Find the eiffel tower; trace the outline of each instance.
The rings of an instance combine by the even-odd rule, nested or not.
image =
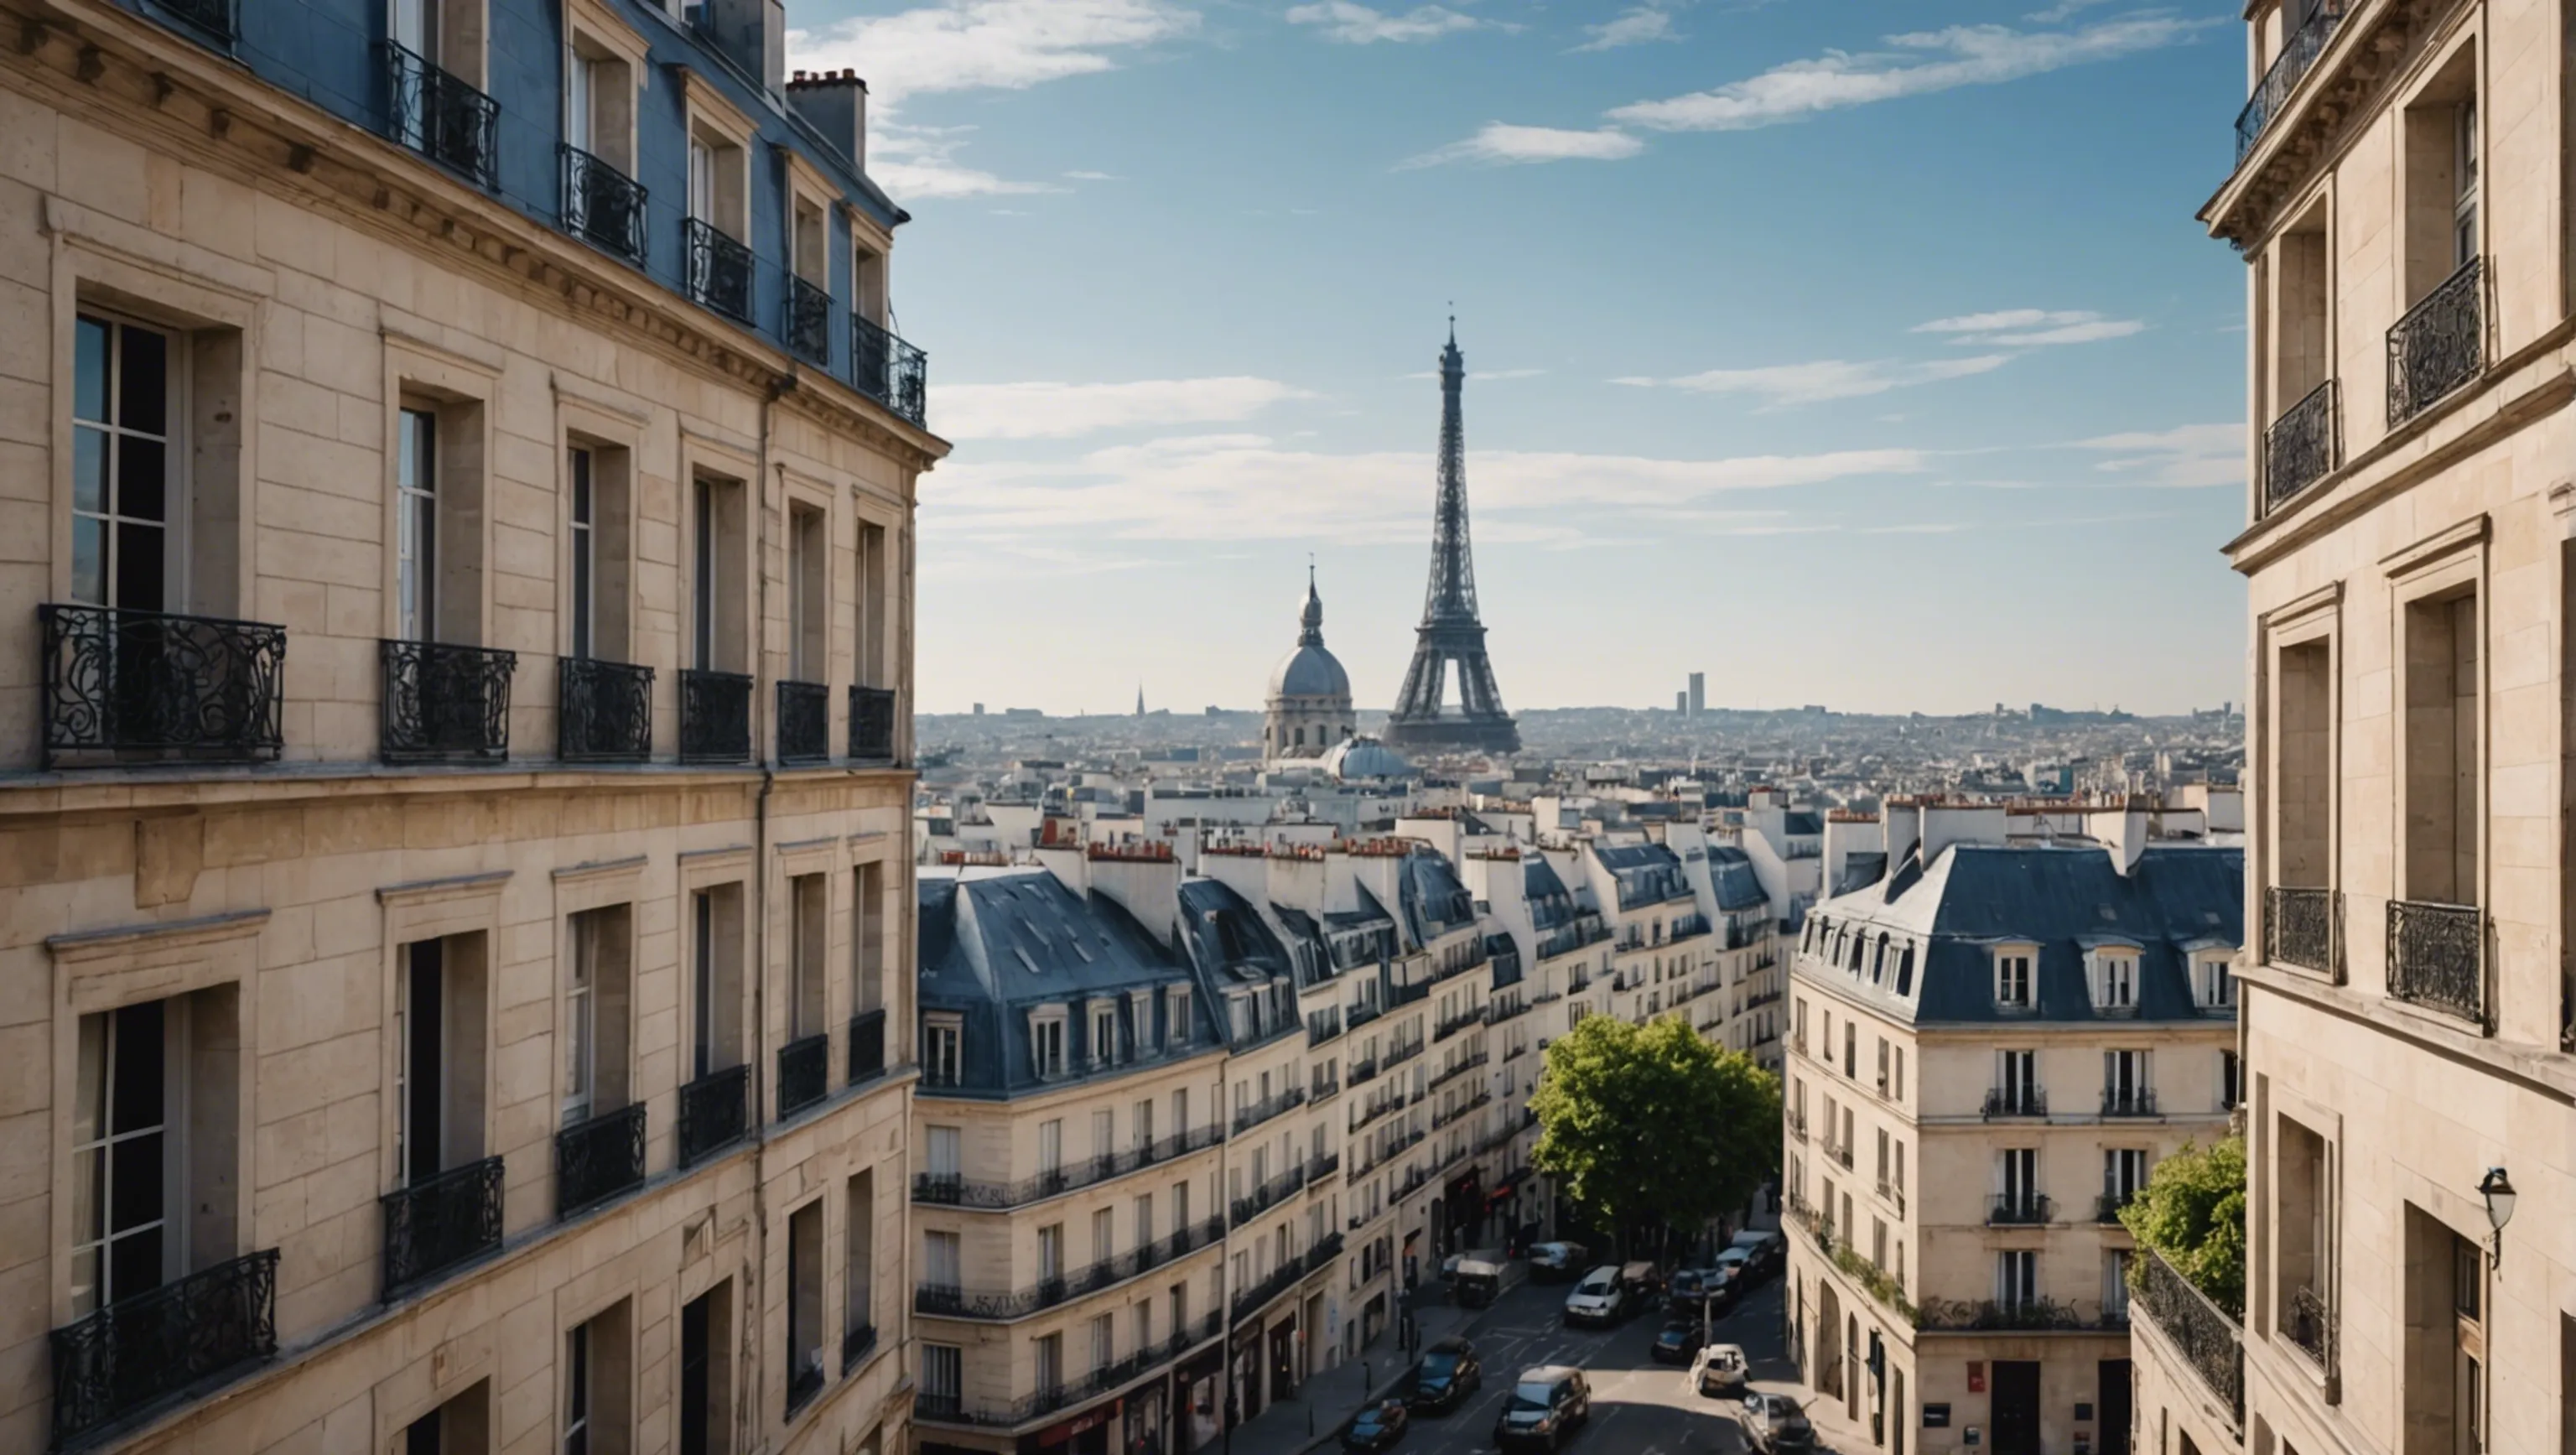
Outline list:
[[[1488,657],[1475,592],[1464,473],[1461,404],[1464,359],[1456,343],[1453,317],[1449,340],[1439,357],[1443,401],[1433,551],[1423,619],[1417,631],[1417,647],[1382,738],[1390,745],[1509,754],[1521,747],[1516,725],[1503,706]],[[1446,682],[1454,665],[1461,711],[1443,715]]]

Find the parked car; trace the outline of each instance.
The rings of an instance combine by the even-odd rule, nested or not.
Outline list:
[[[1650,1307],[1661,1298],[1664,1286],[1663,1275],[1654,1263],[1645,1261],[1633,1261],[1620,1266],[1619,1283],[1628,1296],[1632,1307]]]
[[[1529,1258],[1531,1277],[1537,1282],[1564,1282],[1576,1278],[1588,1264],[1589,1250],[1580,1243],[1553,1241],[1536,1244],[1532,1249]]]
[[[1625,1318],[1630,1308],[1629,1298],[1619,1279],[1619,1269],[1605,1264],[1585,1274],[1565,1299],[1563,1317],[1566,1324],[1611,1325]]]
[[[1744,1396],[1743,1428],[1748,1445],[1760,1455],[1813,1455],[1815,1444],[1813,1427],[1799,1402],[1781,1394],[1756,1392]]]
[[[1740,1397],[1749,1393],[1749,1365],[1742,1347],[1734,1344],[1718,1343],[1703,1347],[1693,1361],[1690,1378],[1694,1389],[1703,1396]]]
[[[1731,1246],[1720,1254],[1714,1266],[1717,1271],[1738,1282],[1747,1290],[1755,1285],[1762,1276],[1757,1270],[1756,1255],[1752,1249]]]
[[[1462,1338],[1450,1337],[1433,1341],[1416,1367],[1414,1388],[1408,1401],[1412,1408],[1426,1413],[1446,1413],[1481,1388],[1481,1364],[1472,1343]]]
[[[1346,1452],[1377,1452],[1389,1449],[1402,1437],[1409,1424],[1409,1416],[1403,1401],[1388,1399],[1359,1413],[1343,1433],[1341,1443]]]
[[[1452,1282],[1453,1297],[1462,1308],[1481,1308],[1490,1306],[1501,1290],[1503,1269],[1495,1263],[1472,1258],[1459,1261]]]
[[[1699,1345],[1701,1326],[1696,1316],[1686,1318],[1678,1317],[1668,1320],[1658,1332],[1650,1351],[1652,1357],[1659,1363],[1691,1364]]]
[[[1766,1279],[1783,1271],[1786,1257],[1786,1239],[1777,1230],[1749,1230],[1736,1235],[1730,1246],[1749,1250],[1752,1254],[1753,1272],[1757,1278]]]
[[[1493,1432],[1497,1445],[1505,1452],[1532,1449],[1554,1450],[1560,1448],[1573,1431],[1589,1418],[1589,1389],[1581,1370],[1566,1366],[1538,1366],[1521,1371],[1503,1407]]]
[[[1681,1270],[1673,1275],[1666,1303],[1668,1311],[1676,1317],[1700,1318],[1703,1292],[1708,1295],[1710,1317],[1723,1317],[1739,1303],[1743,1290],[1743,1279],[1729,1276],[1728,1270],[1720,1268]]]

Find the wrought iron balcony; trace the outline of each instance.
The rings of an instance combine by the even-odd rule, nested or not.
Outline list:
[[[750,249],[703,219],[692,217],[684,219],[684,253],[688,294],[693,301],[747,325],[751,322],[751,302],[754,259]]]
[[[854,760],[893,760],[896,756],[896,692],[892,689],[853,685],[848,690],[849,743],[848,756]]]
[[[916,426],[926,423],[926,353],[858,313],[851,314],[853,381],[857,388]]]
[[[2312,1286],[2298,1285],[2291,1291],[2281,1324],[2282,1332],[2321,1368],[2330,1372],[2334,1369],[2337,1330],[2335,1312]]]
[[[1292,1087],[1238,1109],[1233,1118],[1233,1131],[1239,1134],[1305,1103],[1307,1094],[1303,1088]]]
[[[956,1319],[1017,1319],[1111,1287],[1214,1244],[1222,1234],[1222,1225],[1213,1217],[1152,1242],[1064,1274],[1042,1277],[1032,1284],[1012,1290],[981,1290],[928,1281],[915,1284],[914,1309],[919,1314]]]
[[[850,1084],[855,1085],[882,1076],[886,1070],[886,1033],[887,1013],[882,1009],[858,1013],[850,1020],[848,1034],[848,1075]]]
[[[1365,1084],[1378,1076],[1380,1068],[1375,1056],[1352,1058],[1347,1065],[1346,1084],[1355,1087]]]
[[[2410,309],[2387,332],[2388,424],[2394,429],[2479,375],[2485,364],[2482,259],[2472,258]]]
[[[750,713],[753,679],[745,674],[699,669],[681,670],[680,723],[680,757],[683,762],[742,763],[752,759]]]
[[[788,1042],[777,1051],[776,1115],[783,1119],[824,1099],[828,1092],[828,1063],[830,1040],[828,1033],[817,1033]]]
[[[2152,1088],[2138,1087],[2105,1087],[2101,1096],[2100,1114],[2105,1117],[2154,1117],[2160,1115],[2156,1093]]]
[[[678,1162],[685,1167],[742,1138],[749,1130],[749,1065],[741,1065],[712,1072],[679,1088]]]
[[[877,1348],[879,1336],[874,1324],[864,1324],[845,1331],[842,1341],[842,1365],[844,1376],[852,1372]]]
[[[916,1419],[928,1423],[1001,1429],[1030,1424],[1119,1389],[1167,1365],[1223,1333],[1224,1315],[1221,1309],[1184,1326],[1167,1339],[1154,1342],[1075,1379],[1052,1384],[1012,1400],[971,1400],[959,1393],[924,1393],[916,1395],[912,1407]]]
[[[387,763],[443,759],[499,761],[508,757],[510,690],[517,659],[512,651],[439,643],[385,640],[380,642],[382,685],[380,754]]]
[[[783,763],[824,761],[829,759],[828,688],[822,684],[788,680],[776,682],[777,736],[776,758]]]
[[[559,660],[558,757],[566,761],[643,761],[649,756],[651,741],[651,688],[655,671],[650,667],[569,656]]]
[[[1001,1183],[967,1179],[954,1174],[916,1173],[912,1186],[912,1201],[923,1204],[1005,1210],[1059,1195],[1214,1146],[1224,1138],[1221,1125],[1211,1124],[1124,1151],[1082,1159],[1015,1182]]]
[[[1418,1037],[1392,1045],[1384,1054],[1382,1064],[1390,1069],[1422,1054],[1428,1044]]]
[[[1990,1088],[1986,1094],[1981,1115],[1988,1119],[2023,1117],[2045,1117],[2048,1113],[2045,1088],[2025,1085]]]
[[[204,1269],[108,1306],[50,1333],[53,1383],[52,1428],[54,1448],[63,1449],[105,1425],[134,1416],[170,1396],[276,1353],[274,1309],[279,1250],[269,1248]]]
[[[497,103],[489,96],[396,41],[383,42],[389,99],[388,117],[395,140],[486,190],[497,189]]]
[[[286,648],[286,628],[267,624],[67,604],[39,606],[45,683],[43,758],[48,767],[109,765],[142,762],[245,762],[275,759],[282,749],[282,666]]]
[[[2265,512],[2276,510],[2337,467],[2340,461],[2339,399],[2337,381],[2329,378],[2282,414],[2265,430],[2263,454],[2263,495]]]
[[[1436,1089],[1460,1076],[1489,1064],[1490,1060],[1489,1053],[1480,1051],[1462,1059],[1455,1064],[1444,1069],[1429,1079],[1426,1085],[1427,1089]]]
[[[2119,1212],[2136,1200],[2138,1193],[2134,1190],[2126,1192],[2108,1192],[2097,1197],[2096,1222],[2106,1225],[2116,1225],[2120,1223]]]
[[[227,47],[239,37],[237,16],[233,0],[156,0],[156,8],[194,29],[207,39]]]
[[[645,1176],[646,1107],[639,1101],[558,1131],[555,1141],[555,1159],[557,1218],[567,1218],[641,1185]]]
[[[1235,1294],[1232,1304],[1234,1318],[1239,1324],[1297,1285],[1307,1273],[1302,1258],[1284,1260],[1278,1268],[1257,1282]]]
[[[1461,1014],[1438,1022],[1435,1026],[1431,1039],[1435,1042],[1444,1041],[1453,1035],[1471,1026],[1482,1023],[1484,1013],[1480,1011]]]
[[[2090,1302],[2082,1303],[2041,1298],[2017,1300],[1958,1300],[1931,1298],[1920,1303],[1915,1320],[1917,1329],[1953,1331],[2080,1331],[2109,1330],[2127,1327],[2125,1311]]]
[[[2342,980],[2342,900],[2338,890],[2311,887],[2273,886],[2265,890],[2265,959],[2269,964],[2294,966]]]
[[[2321,54],[2343,16],[2346,0],[2320,0],[2306,21],[2286,38],[2281,51],[2254,89],[2236,121],[2236,160],[2241,163]]]
[[[2132,1291],[2132,1310],[2142,1311],[2212,1393],[2228,1403],[2240,1428],[2244,1413],[2242,1338],[2238,1321],[2194,1287],[2151,1249],[2141,1249],[2137,1254],[2139,1275]]]
[[[1990,1198],[1986,1222],[1990,1225],[2043,1225],[2053,1220],[2053,1202],[2046,1194],[2020,1193],[1997,1195]]]
[[[1260,1215],[1303,1187],[1306,1179],[1306,1169],[1302,1164],[1270,1178],[1255,1188],[1251,1193],[1233,1198],[1230,1207],[1232,1225],[1238,1227]]]
[[[380,1197],[384,1236],[382,1263],[383,1296],[388,1301],[410,1288],[498,1248],[502,1239],[503,1158],[496,1155],[457,1167]]]
[[[565,144],[563,154],[565,167],[562,224],[566,231],[641,268],[647,261],[647,191],[642,185],[588,151]]]
[[[1342,1013],[1338,1006],[1327,1010],[1316,1012],[1306,1018],[1310,1049],[1320,1046],[1342,1035],[1344,1029]]]
[[[833,301],[828,289],[792,275],[788,281],[783,332],[789,351],[810,362],[827,368],[830,363],[830,330]]]
[[[2483,914],[2474,906],[2391,900],[2387,912],[2387,992],[2394,998],[2438,1010],[2485,1027],[2488,1003],[2483,950]]]

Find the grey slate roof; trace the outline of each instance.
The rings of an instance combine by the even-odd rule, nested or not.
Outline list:
[[[1767,905],[1768,899],[1748,855],[1741,849],[1723,845],[1710,847],[1707,852],[1712,887],[1720,910],[1726,912],[1742,912]]]
[[[1630,845],[1593,845],[1591,850],[1598,862],[1613,875],[1617,883],[1621,909],[1629,909],[1674,899],[1690,891],[1678,857],[1665,844],[1649,842]]]
[[[1854,892],[1878,881],[1886,873],[1887,855],[1882,851],[1856,851],[1848,854],[1841,872],[1829,892],[1834,896]]]

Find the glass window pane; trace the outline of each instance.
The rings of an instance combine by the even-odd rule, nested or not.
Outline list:
[[[112,1099],[112,1130],[121,1133],[155,1127],[163,1123],[163,1002],[155,1001],[129,1006],[116,1012]]]
[[[78,1025],[76,1086],[74,1092],[72,1136],[76,1144],[98,1140],[105,1120],[104,1112],[108,1027],[108,1016],[103,1013],[82,1016]]]
[[[107,403],[111,348],[110,325],[99,319],[83,316],[77,322],[73,415],[75,419],[103,422],[107,420]]]
[[[156,612],[167,609],[163,562],[166,531],[157,524],[120,522],[116,526],[115,600],[111,604],[123,609]]]
[[[77,602],[92,605],[107,605],[106,581],[107,571],[105,526],[99,519],[76,516],[72,523],[72,573],[71,596]]]
[[[125,428],[160,436],[167,431],[168,337],[150,330],[128,326],[119,329],[122,356],[118,373],[119,394],[117,423]]]
[[[72,1230],[75,1241],[90,1242],[101,1238],[105,1231],[103,1219],[107,1165],[105,1148],[95,1146],[76,1153],[72,1182]]]
[[[121,1301],[159,1286],[162,1276],[162,1231],[156,1228],[128,1235],[111,1244],[108,1256],[109,1272],[107,1293],[109,1301]]]
[[[155,1131],[112,1143],[109,1156],[109,1226],[119,1230],[159,1223],[163,1214],[162,1189],[163,1136]]]
[[[116,513],[132,519],[147,521],[166,521],[167,446],[161,441],[126,435],[117,450]]]
[[[77,426],[74,431],[74,506],[76,510],[103,514],[107,508],[107,463],[110,448],[107,434],[102,430]]]

